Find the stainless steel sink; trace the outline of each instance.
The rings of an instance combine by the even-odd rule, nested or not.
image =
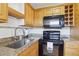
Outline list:
[[[9,45],[7,45],[7,47],[16,49],[21,47],[25,45],[26,44],[27,44],[26,40],[28,39],[23,39],[18,41],[17,41]]]
[[[11,44],[7,45],[7,47],[16,49],[21,47],[29,43],[30,42],[31,42],[35,39],[29,38],[33,36],[32,35],[28,36],[30,35],[26,36],[25,33],[25,32],[24,28],[21,27],[21,28],[23,32],[23,36],[21,36],[17,37],[16,33],[17,34],[16,32],[18,28],[15,28],[15,36],[14,34],[15,37],[13,39],[15,42]]]

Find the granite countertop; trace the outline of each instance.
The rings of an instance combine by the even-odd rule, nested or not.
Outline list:
[[[69,41],[78,41],[79,43],[79,40],[70,38],[71,39],[65,39],[64,42]]]
[[[29,40],[28,43],[21,47],[16,49],[7,47],[5,46],[7,45],[15,42],[10,39],[12,38],[8,38],[0,39],[0,56],[17,56],[17,54],[18,54],[24,50],[25,49],[29,47],[35,42],[39,40],[39,39],[43,37],[43,34],[36,34],[30,33],[32,34],[28,34],[28,39],[32,39],[33,40]],[[79,42],[78,40],[73,40],[75,39],[70,38],[70,40],[64,40],[64,42],[67,41],[78,41]]]
[[[32,46],[30,45],[37,41],[42,37],[42,34],[29,34],[28,40],[29,39],[34,39],[29,41],[28,42],[28,43],[21,47],[16,49],[7,47],[5,46],[9,43],[6,43],[6,45],[0,45],[0,56],[17,56],[17,54],[18,54],[24,50],[25,49],[29,47],[30,46]],[[13,42],[12,41],[12,43],[13,43]],[[3,44],[4,44],[4,43],[3,42]]]
[[[5,46],[9,44],[14,43],[14,42],[11,37],[7,37],[9,38],[4,38],[0,39],[0,46]]]

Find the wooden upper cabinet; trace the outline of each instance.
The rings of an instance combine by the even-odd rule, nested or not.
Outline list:
[[[43,26],[43,18],[46,16],[59,15],[63,15],[64,13],[64,6],[58,6],[56,7],[52,8],[54,7],[49,7],[37,9],[35,10],[34,23],[35,26]]]
[[[58,6],[53,8],[52,9],[52,13],[53,11],[52,15],[64,15],[64,6]]]
[[[8,4],[6,3],[0,3],[0,22],[6,22],[8,18]]]
[[[34,10],[30,4],[26,3],[25,6],[25,24],[28,26],[33,26],[34,13]]]
[[[24,3],[8,3],[8,15],[14,17],[18,19],[24,19],[25,15],[24,14],[25,9],[24,11],[25,7],[24,9]]]
[[[43,9],[38,9],[36,10],[35,11],[34,22],[34,26],[42,26],[43,25],[43,21],[44,13]]]
[[[52,9],[53,8],[44,8],[43,11],[44,15],[42,16],[51,16],[53,14]]]
[[[24,14],[21,13],[10,7],[8,7],[8,15],[14,17],[18,19],[24,19]]]
[[[76,6],[75,9],[76,10],[75,13],[75,26],[79,28],[79,3],[76,3],[75,6]]]
[[[57,15],[64,15],[64,6],[58,6],[54,7],[51,7],[42,9],[44,10],[44,16],[48,16]]]

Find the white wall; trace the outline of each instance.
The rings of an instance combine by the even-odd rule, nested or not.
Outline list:
[[[24,25],[24,19],[17,19],[11,16],[8,17],[8,22],[6,23],[0,23],[0,26],[5,26],[14,27],[18,27],[20,25]]]
[[[24,19],[17,19],[13,17],[9,16],[8,19],[8,26],[18,27],[20,25],[24,25]]]
[[[43,30],[45,29],[42,28],[32,28],[34,29],[29,29],[28,31],[30,35],[30,33],[39,34],[43,34]]]
[[[13,36],[13,33],[14,29],[4,28],[0,28],[0,38],[3,38]]]
[[[61,29],[60,30],[59,28],[60,32],[61,37],[66,37],[70,38],[70,27],[65,27]],[[41,28],[33,28],[35,29],[31,29],[30,28],[29,33],[42,34],[43,34],[44,29],[46,32],[46,30],[50,31],[50,30],[50,29],[45,29]],[[51,29],[51,30],[52,30],[56,31],[54,30],[59,30],[57,29]]]
[[[15,29],[11,28],[0,28],[0,38],[3,38],[15,36],[14,33],[15,35],[14,31],[15,33]],[[22,35],[23,35],[23,33],[21,29],[19,29],[16,31],[17,35],[16,33],[17,36]],[[25,32],[27,36],[28,32],[28,31],[26,30]]]
[[[0,26],[5,26],[14,27],[18,27],[20,25],[24,25],[24,20],[22,19],[17,19],[13,17],[9,16],[8,21],[7,23],[0,23]],[[14,33],[15,29],[13,28],[0,28],[0,38],[2,38],[14,36]],[[23,33],[21,29],[18,29],[17,31],[17,35],[23,35]],[[28,32],[26,30],[26,36]]]
[[[62,27],[61,33],[61,37],[69,37],[70,39],[70,27],[64,27],[63,29]]]

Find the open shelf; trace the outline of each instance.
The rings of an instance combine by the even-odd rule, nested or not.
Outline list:
[[[70,5],[66,5],[65,8],[65,17],[64,15],[65,20],[66,21],[64,21],[66,26],[74,26],[74,14],[73,10],[74,12],[74,8],[73,4],[68,4]]]
[[[24,19],[24,14],[21,13],[15,10],[10,7],[8,7],[8,15],[11,16],[12,16],[19,19]]]

